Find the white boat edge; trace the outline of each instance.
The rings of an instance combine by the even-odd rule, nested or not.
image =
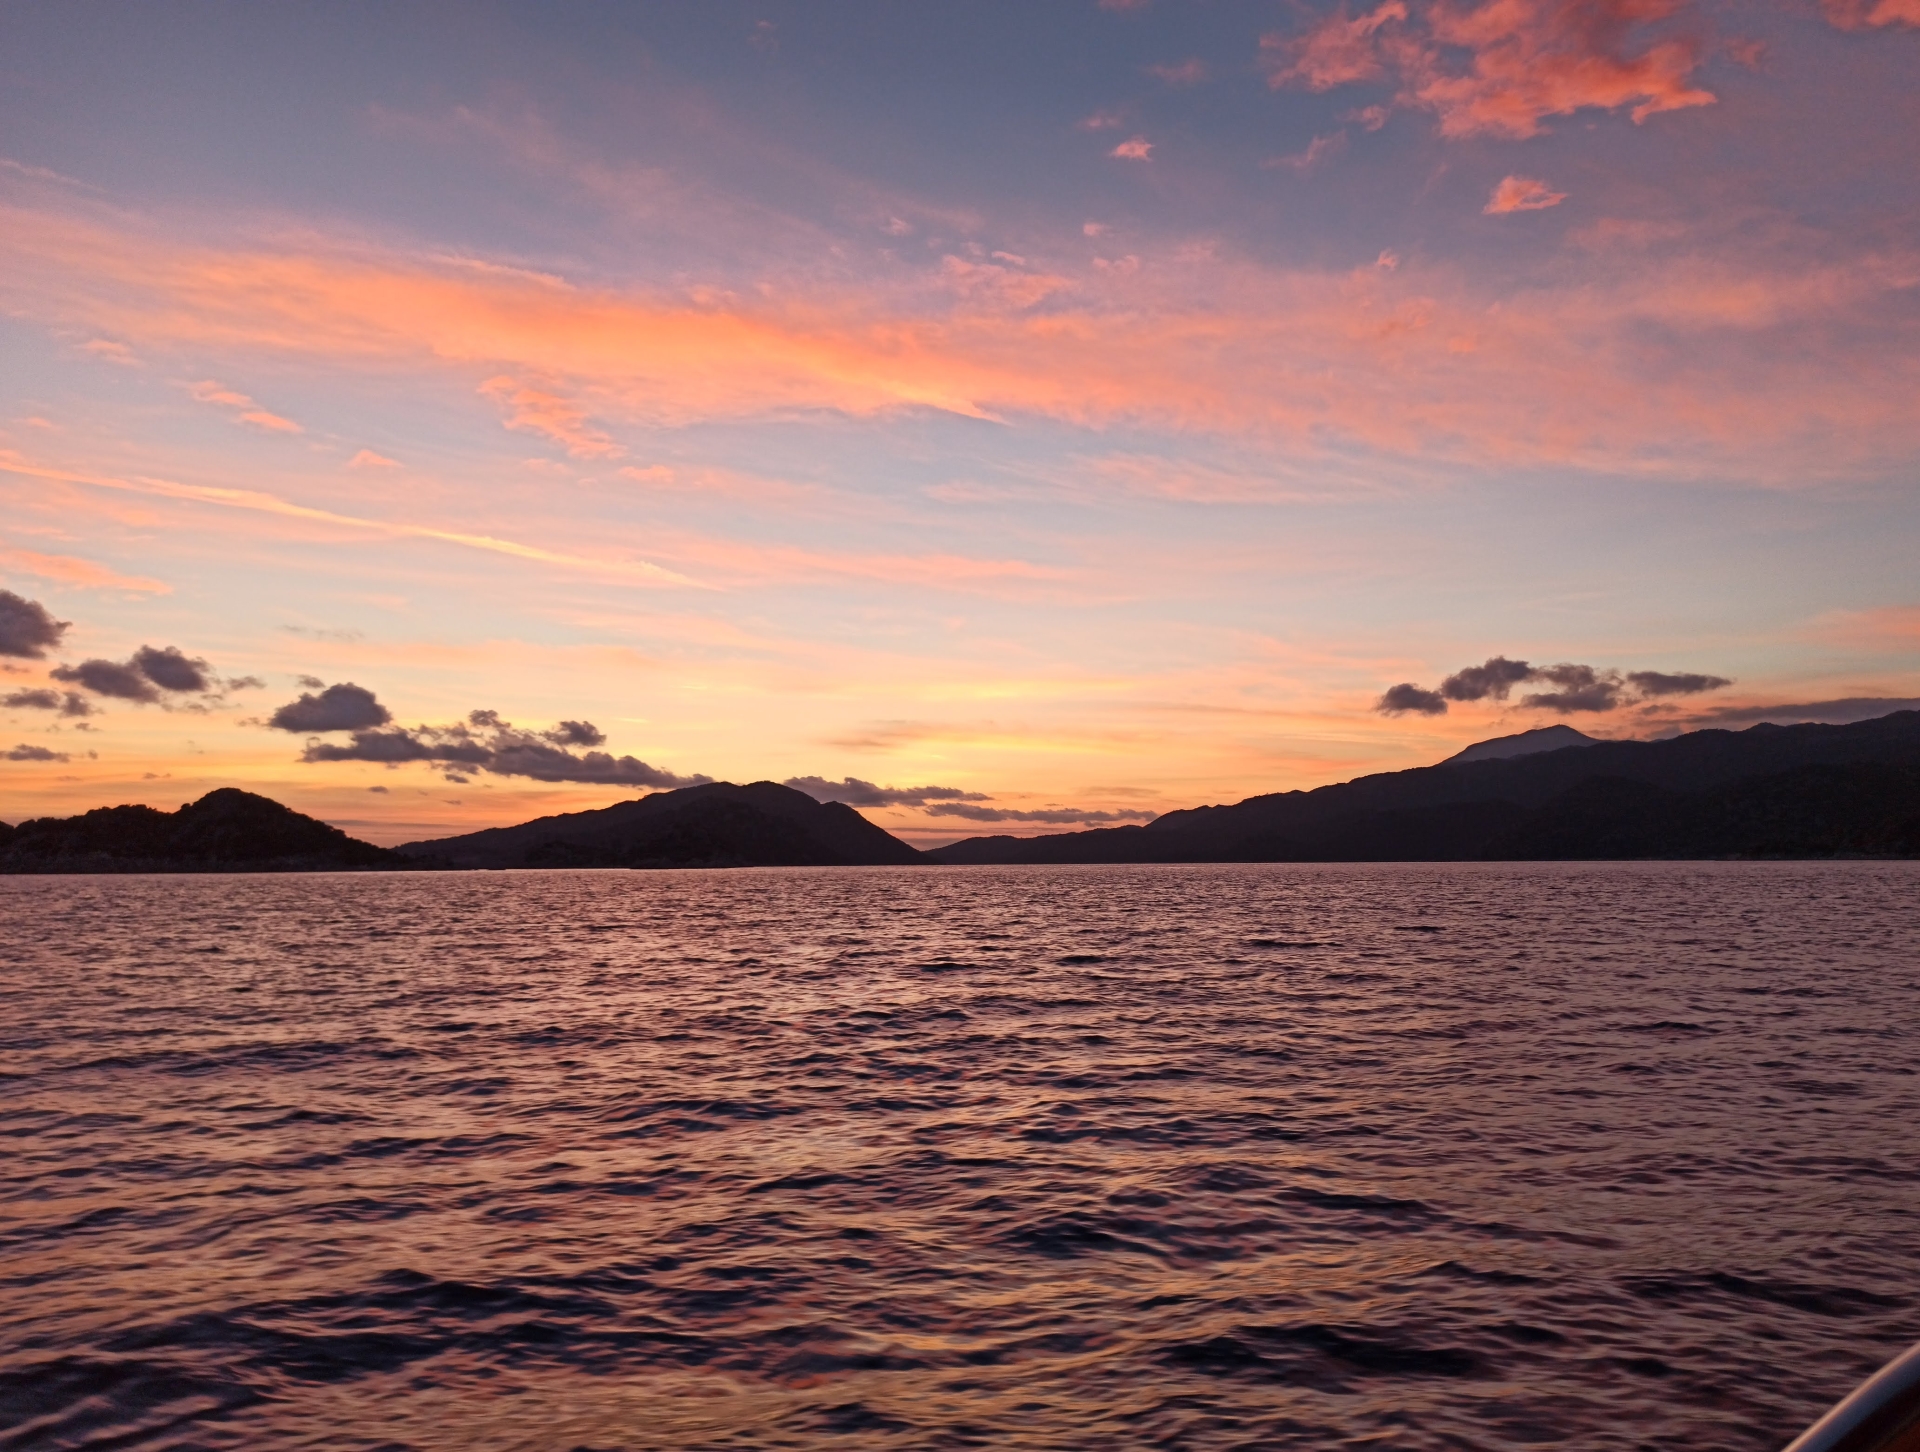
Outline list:
[[[1870,1377],[1783,1450],[1786,1452],[1893,1452],[1920,1449],[1920,1345],[1914,1346]]]

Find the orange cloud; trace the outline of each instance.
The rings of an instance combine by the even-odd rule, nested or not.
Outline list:
[[[79,587],[119,589],[143,593],[170,594],[173,587],[161,581],[145,577],[127,576],[89,560],[0,547],[0,564],[17,571]]]
[[[1495,187],[1483,212],[1491,216],[1521,211],[1541,210],[1557,206],[1566,199],[1567,193],[1553,192],[1543,181],[1509,174]]]
[[[1049,293],[1044,310],[954,300],[957,275],[930,269],[912,289],[879,284],[695,295],[576,288],[550,277],[328,245],[220,250],[171,243],[150,233],[19,211],[0,215],[0,299],[26,319],[233,356],[279,354],[368,376],[383,371],[434,386],[483,387],[522,425],[605,457],[613,445],[572,399],[591,397],[594,413],[646,426],[753,417],[790,409],[830,409],[854,415],[925,406],[983,419],[1020,412],[1094,427],[1126,423],[1285,439],[1314,454],[1329,442],[1474,462],[1549,462],[1642,472],[1738,467],[1757,477],[1823,477],[1920,448],[1920,420],[1911,408],[1920,362],[1890,303],[1920,287],[1920,252],[1850,252],[1824,262],[1691,253],[1628,258],[1565,285],[1487,291],[1430,264],[1331,271],[1275,268],[1215,255],[1202,274],[1169,258],[1103,259]],[[1691,349],[1689,369],[1659,390],[1646,389],[1640,364],[1647,322]],[[1025,287],[1026,271],[1011,267],[981,288]]]
[[[1684,0],[1491,0],[1471,8],[1430,0],[1411,11],[1402,0],[1391,0],[1365,15],[1351,19],[1343,6],[1298,36],[1268,35],[1261,44],[1271,86],[1302,84],[1314,90],[1391,77],[1397,85],[1396,101],[1435,112],[1442,135],[1455,138],[1482,135],[1524,138],[1540,133],[1543,119],[1587,108],[1628,109],[1637,123],[1657,113],[1714,103],[1714,95],[1690,83],[1703,58],[1701,46],[1691,38],[1662,37],[1629,54],[1629,40],[1642,26],[1672,17]],[[1879,0],[1904,6],[1920,0]]]
[[[583,409],[553,393],[520,383],[504,374],[480,385],[479,391],[510,411],[503,424],[507,429],[537,432],[561,444],[571,456],[581,458],[619,458],[626,452],[603,432],[591,426]]]
[[[1149,142],[1143,137],[1136,136],[1113,147],[1109,155],[1116,158],[1142,161],[1150,159],[1153,143]]]
[[[305,431],[297,423],[263,409],[249,397],[209,380],[192,385],[190,389],[191,396],[198,401],[233,410],[240,422],[248,423],[268,431],[298,434]]]
[[[1822,9],[1829,21],[1838,28],[1849,30],[1900,24],[1920,27],[1920,0],[1821,0]]]
[[[397,461],[386,457],[371,450],[362,448],[347,461],[347,467],[354,469],[388,469],[401,467]]]

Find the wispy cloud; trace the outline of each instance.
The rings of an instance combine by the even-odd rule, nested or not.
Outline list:
[[[1261,164],[1268,168],[1288,168],[1303,172],[1313,169],[1321,160],[1342,148],[1346,142],[1346,132],[1335,132],[1330,134],[1315,136],[1304,149],[1298,152],[1272,158]]]
[[[1920,27],[1920,0],[1821,0],[1821,8],[1830,22],[1840,29],[1878,28],[1899,25]]]
[[[162,581],[146,577],[126,575],[96,562],[72,556],[54,555],[10,548],[0,545],[0,564],[12,570],[82,588],[116,589],[149,594],[170,594],[173,587]]]
[[[262,408],[250,397],[209,380],[190,385],[191,396],[197,401],[230,410],[239,421],[270,432],[297,434],[305,432],[299,424]]]
[[[959,818],[980,823],[1009,823],[1090,826],[1136,823],[1151,820],[1157,813],[1144,810],[1107,810],[1061,807],[1026,809],[980,806],[962,803],[943,803],[925,807],[926,813],[931,816]]]
[[[1145,67],[1146,72],[1169,85],[1179,87],[1196,85],[1206,80],[1209,73],[1206,64],[1198,58],[1190,58],[1182,62],[1176,63],[1153,64]]]
[[[480,385],[480,392],[497,403],[506,413],[505,428],[539,433],[562,445],[571,457],[619,459],[626,452],[605,433],[589,424],[586,412],[576,404],[547,389],[521,383],[503,374]]]
[[[15,457],[0,456],[0,472],[162,497],[370,531],[396,537],[428,539],[646,584],[668,586],[694,586],[697,582],[648,562],[595,559],[545,549],[495,537],[407,523],[382,521],[298,505],[264,492],[185,484],[162,479],[138,477],[125,478],[41,467]]]
[[[110,325],[121,336],[360,368],[376,360],[419,367],[464,390],[487,378],[552,378],[555,398],[592,397],[596,414],[632,425],[673,425],[823,408],[858,416],[925,406],[984,420],[1016,412],[1100,427],[1123,421],[1285,440],[1311,451],[1328,439],[1431,459],[1568,464],[1641,473],[1739,469],[1757,478],[1823,477],[1908,456],[1920,443],[1920,418],[1910,406],[1920,367],[1896,301],[1920,290],[1920,250],[1857,246],[1841,257],[1684,251],[1521,291],[1477,285],[1452,268],[1283,269],[1216,255],[1201,272],[1173,258],[1096,259],[1080,277],[961,258],[973,272],[936,271],[945,306],[889,288],[689,299],[656,292],[576,289],[544,278],[308,244],[305,250],[212,251],[45,215],[12,213],[0,229],[0,292],[28,317]],[[1690,365],[1656,390],[1644,387],[1645,367],[1667,356],[1672,340],[1685,340]],[[543,420],[589,450],[611,446],[578,416],[549,413]]]

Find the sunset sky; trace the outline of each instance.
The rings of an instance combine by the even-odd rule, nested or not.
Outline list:
[[[0,748],[0,820],[141,800],[167,807],[237,784],[389,844],[594,806],[694,778],[803,780],[922,845],[987,831],[1060,830],[1433,762],[1473,740],[1562,721],[1601,736],[1883,714],[1920,694],[1920,0],[1383,0],[1044,0],[1040,3],[38,4],[0,3]]]

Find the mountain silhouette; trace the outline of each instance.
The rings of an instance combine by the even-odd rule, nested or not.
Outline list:
[[[821,803],[801,792],[766,780],[745,785],[720,782],[657,793],[597,810],[549,816],[516,826],[403,845],[395,851],[417,865],[460,868],[552,867],[696,867],[893,865],[917,863],[922,855],[842,803]]]
[[[1920,856],[1920,712],[1905,711],[1852,725],[1758,725],[1744,731],[1706,730],[1655,742],[1598,741],[1564,727],[1573,743],[1555,746],[1557,728],[1496,739],[1432,766],[1166,814],[1148,824],[1028,838],[978,836],[921,854],[842,803],[825,803],[774,782],[704,784],[521,824],[382,849],[252,792],[221,788],[171,813],[133,804],[0,827],[0,873],[248,872],[389,869],[814,866],[1309,861],[1539,860],[1751,857]]]
[[[398,865],[392,854],[263,796],[233,788],[221,788],[170,813],[141,804],[99,808],[75,817],[31,819],[9,828],[0,823],[0,873],[254,872],[362,869]]]
[[[1111,828],[1033,838],[977,837],[926,853],[935,862],[988,864],[1249,861],[1346,861],[1878,855],[1920,855],[1920,712],[1908,711],[1849,725],[1756,726],[1742,732],[1704,730],[1657,742],[1595,741],[1522,755],[1450,761],[1314,789],[1258,796],[1235,804],[1169,812],[1143,827]]]
[[[1438,764],[1443,766],[1492,759],[1507,759],[1570,747],[1596,744],[1599,740],[1563,723],[1475,743]]]

